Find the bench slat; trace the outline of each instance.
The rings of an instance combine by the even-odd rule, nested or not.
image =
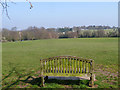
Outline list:
[[[59,73],[62,73],[62,58],[60,58],[60,70],[61,72]]]
[[[44,73],[46,73],[46,64],[45,66],[46,62],[47,61],[43,62],[44,69],[43,67]]]
[[[69,74],[71,70],[71,68],[70,70],[71,60],[72,59],[68,58],[68,62],[69,68]]]
[[[88,62],[86,60],[86,73],[88,73]]]
[[[45,66],[45,71],[47,74],[48,66],[47,61],[46,59]]]
[[[74,59],[74,66],[75,64],[74,68],[75,74],[76,72],[76,59]]]
[[[51,63],[49,59],[49,73],[51,69],[50,66],[51,68]]]
[[[46,73],[48,73],[48,69],[49,65],[48,63],[49,63],[46,59],[46,64],[47,68],[46,69]]]
[[[54,64],[55,68],[55,73],[57,73],[57,62],[56,61],[57,61],[55,57],[55,65]]]
[[[47,61],[45,61],[45,73],[47,73]]]
[[[90,62],[88,63],[89,65],[89,74],[90,72],[90,68],[91,70],[90,66]]]
[[[57,70],[59,74],[59,67],[60,62],[59,64],[59,58],[57,58],[57,68],[58,70]]]
[[[79,60],[77,58],[77,73],[79,73]]]
[[[49,60],[50,64],[50,70],[49,68],[50,72],[51,74],[51,68],[52,64],[51,66],[51,60]]]
[[[80,73],[82,73],[82,61],[80,59]]]
[[[68,73],[68,58],[66,58],[65,61],[66,67],[65,65],[66,69],[66,73]]]
[[[52,61],[52,73],[54,73],[54,58]]]
[[[85,61],[83,61],[83,73],[85,73]]]
[[[72,65],[72,74],[74,70],[73,68],[74,62],[74,61],[71,57]]]
[[[63,58],[63,73],[65,73],[65,58]]]

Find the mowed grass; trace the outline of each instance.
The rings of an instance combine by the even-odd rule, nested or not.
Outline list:
[[[2,46],[2,64],[3,82],[3,87],[18,87],[19,83],[14,84],[16,85],[10,85],[15,82],[14,81],[18,80],[18,77],[23,75],[23,77],[19,77],[20,78],[26,78],[28,77],[27,73],[29,73],[29,75],[38,77],[39,75],[39,73],[35,73],[40,70],[40,59],[42,58],[46,58],[54,56],[67,55],[78,56],[80,57],[94,59],[95,63],[96,74],[98,74],[99,75],[95,77],[99,79],[98,80],[96,84],[99,88],[100,87],[102,86],[99,81],[100,77],[101,78],[98,73],[102,71],[98,71],[98,69],[100,69],[104,71],[113,71],[110,73],[117,73],[118,67],[117,69],[118,61],[118,38],[78,38],[74,39],[49,39],[43,40],[25,41],[11,42],[3,43]],[[65,86],[61,86],[57,83],[58,84],[53,84],[52,88],[53,87],[63,87]],[[34,85],[30,86],[25,84],[23,87],[25,86],[28,87],[40,87]],[[68,87],[75,87],[73,86],[80,88],[79,84],[78,86],[72,85]],[[50,86],[47,82],[45,87],[49,87]],[[117,83],[115,81],[115,85],[112,87],[117,87]],[[105,87],[109,87],[110,83],[105,85]],[[83,86],[81,86],[81,87],[85,87]],[[103,75],[104,77],[104,72]]]

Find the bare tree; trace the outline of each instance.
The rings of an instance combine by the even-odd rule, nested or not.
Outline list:
[[[2,7],[3,12],[2,10],[3,13],[5,11],[6,12],[6,16],[10,19],[9,15],[8,14],[8,6],[9,8],[7,1],[8,0],[0,0],[0,4]]]
[[[105,35],[105,31],[103,30],[98,30],[97,33],[98,33],[98,37],[104,37]]]
[[[83,33],[84,37],[91,37],[92,36],[92,32],[88,30],[85,30]]]
[[[14,4],[16,3],[10,0],[0,0],[0,4],[2,7],[3,13],[5,11],[7,17],[10,19],[8,12],[8,6],[9,8],[8,2],[14,3]],[[29,2],[30,6],[30,9],[34,8],[33,7],[32,3],[28,0],[25,1]]]

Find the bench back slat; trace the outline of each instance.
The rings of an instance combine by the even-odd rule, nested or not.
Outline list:
[[[57,70],[58,72],[56,73],[59,73],[59,66],[60,62],[59,64],[59,58],[57,58]]]
[[[79,60],[77,58],[77,73],[79,73]]]
[[[83,62],[83,72],[81,73],[85,73],[85,61],[81,61]]]
[[[70,68],[71,64],[71,60],[72,59],[68,58],[68,64],[69,72],[68,70],[69,74],[71,70]]]
[[[56,57],[54,60],[54,65],[55,67],[54,66],[55,70],[55,74],[56,72]]]
[[[62,59],[60,57],[60,73],[62,73]]]
[[[65,61],[65,73],[68,73],[67,68],[68,67],[67,63],[68,59],[66,57],[64,61]]]
[[[51,72],[54,73],[54,69],[53,71],[54,67],[54,60],[55,59],[51,60],[51,66],[52,64],[51,68]]]
[[[45,63],[47,63],[43,61],[43,71],[45,74],[46,67]]]
[[[74,68],[73,70],[74,64],[73,58],[71,58],[71,62],[72,68],[71,69],[73,74]]]
[[[51,60],[49,60],[50,67],[49,70],[50,74],[51,72],[51,68],[52,64],[51,66]]]
[[[80,59],[80,73],[82,73],[82,61]]]
[[[87,60],[85,66],[86,70],[86,73],[88,73],[88,65]]]
[[[46,59],[41,59],[40,62],[41,67],[40,65],[41,74],[44,73],[92,73],[94,68],[93,65],[94,67],[94,61],[90,59],[85,59],[73,56],[56,56],[58,57],[54,57]]]
[[[76,73],[76,57],[74,60],[74,73]]]

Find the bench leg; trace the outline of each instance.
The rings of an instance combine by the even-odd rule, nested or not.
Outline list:
[[[41,87],[44,87],[44,76],[42,76],[41,79]]]
[[[91,74],[89,84],[90,87],[93,87],[94,85],[94,74]]]

